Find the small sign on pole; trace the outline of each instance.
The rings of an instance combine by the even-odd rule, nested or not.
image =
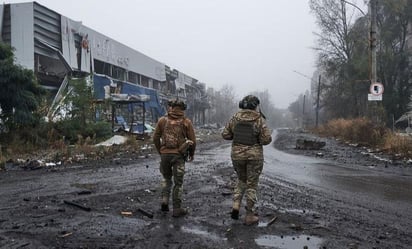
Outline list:
[[[382,95],[384,91],[384,88],[382,83],[375,82],[370,85],[370,93],[374,95]]]
[[[382,101],[382,97],[384,90],[383,84],[378,82],[377,82],[370,84],[370,92],[368,95],[368,101]]]
[[[382,95],[378,95],[368,94],[368,101],[382,101]]]

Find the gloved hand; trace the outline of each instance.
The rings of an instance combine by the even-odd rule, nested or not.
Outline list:
[[[190,156],[190,148],[194,143],[194,142],[190,140],[186,140],[179,148],[179,153],[183,155],[183,157],[186,162],[190,162],[193,161],[193,156]]]
[[[187,162],[192,162],[194,160],[194,156],[188,156],[187,158]]]

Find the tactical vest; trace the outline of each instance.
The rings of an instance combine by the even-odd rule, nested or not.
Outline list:
[[[168,118],[166,118],[166,123],[164,129],[162,133],[162,145],[169,149],[177,149],[185,140],[184,125],[183,123],[184,119],[174,120],[172,120]]]
[[[246,145],[253,145],[258,143],[258,137],[256,133],[255,135],[254,122],[252,121],[237,121],[234,127],[233,134],[234,132],[233,139],[233,143],[241,144]]]

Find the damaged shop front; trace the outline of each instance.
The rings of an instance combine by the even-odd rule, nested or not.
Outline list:
[[[161,116],[165,115],[165,108],[160,104],[157,91],[153,89],[130,83],[111,79],[110,77],[95,74],[93,77],[94,96],[96,105],[96,119],[100,121],[110,121],[114,131],[124,131],[135,134],[142,135],[153,132],[153,126]]]

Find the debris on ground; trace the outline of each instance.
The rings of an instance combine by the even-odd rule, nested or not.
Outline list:
[[[85,211],[91,211],[91,208],[71,201],[65,200],[64,199],[64,203],[70,205],[81,209]]]
[[[325,142],[321,141],[308,140],[299,138],[299,139],[296,140],[296,149],[309,150],[318,150],[324,147],[326,144]]]

